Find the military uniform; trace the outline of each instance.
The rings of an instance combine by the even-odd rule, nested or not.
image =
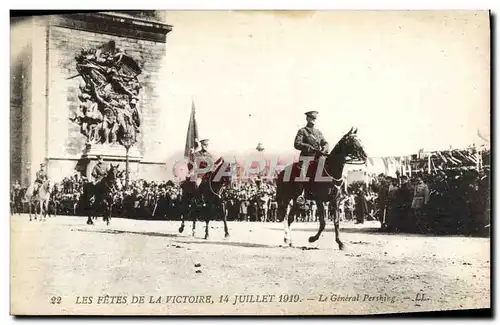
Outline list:
[[[415,209],[421,209],[427,204],[429,200],[430,192],[428,187],[425,183],[421,182],[421,183],[417,184],[414,190],[414,195],[411,208]]]
[[[328,143],[321,132],[313,126],[318,114],[317,110],[304,113],[307,117],[307,125],[304,127],[298,130],[295,138],[294,145],[295,149],[300,150],[299,162],[296,166],[301,169],[305,163],[302,158],[308,157],[315,161],[319,158],[321,152],[326,153],[328,150]],[[302,195],[297,199],[296,203],[300,205],[306,199],[311,199],[313,197],[310,186],[306,184],[304,195]],[[313,181],[317,165],[313,164],[313,168],[310,164],[306,172],[311,181]],[[325,188],[322,194],[326,196],[329,189]]]
[[[212,154],[211,154],[206,150],[202,149],[194,153],[194,161],[199,163],[198,168],[205,168],[209,165],[211,165],[214,163]]]
[[[42,166],[42,169],[37,172],[36,175],[36,182],[40,184],[42,184],[48,177],[46,172],[44,168]]]
[[[211,170],[214,164],[213,157],[204,147],[202,149],[193,153],[192,156],[189,168],[191,173],[195,173],[201,169],[205,170],[209,166]],[[196,187],[197,189],[200,185],[203,177],[208,171],[196,174]],[[204,139],[199,142],[204,146],[208,145],[208,139]],[[190,177],[192,176],[187,176]]]
[[[33,195],[39,194],[38,193],[39,189],[45,180],[47,180],[48,176],[45,170],[45,166],[43,163],[39,166],[42,168],[38,171],[37,170],[36,177],[33,191]]]
[[[92,177],[94,181],[94,183],[96,183],[102,179],[107,175],[107,167],[105,163],[101,161],[99,161],[93,169],[92,173]]]
[[[328,143],[321,132],[312,125],[308,125],[298,130],[295,138],[294,145],[295,149],[300,150],[300,157],[316,157],[319,151],[325,152],[328,151]],[[305,116],[316,118],[317,112],[313,111],[311,112],[307,112]]]

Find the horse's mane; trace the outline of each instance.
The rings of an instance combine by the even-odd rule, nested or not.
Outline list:
[[[223,183],[230,182],[231,178],[231,176],[223,175],[225,176],[218,177],[218,180],[214,180],[214,176],[215,178],[219,173],[220,172],[222,167],[224,167],[227,169],[224,171],[231,171],[231,165],[229,164],[226,165],[223,157],[220,157],[216,162],[217,166],[214,170],[209,172],[209,174],[208,178],[210,182],[217,183]]]

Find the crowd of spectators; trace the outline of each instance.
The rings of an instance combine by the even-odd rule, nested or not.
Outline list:
[[[490,221],[490,178],[488,169],[484,169],[480,172],[472,169],[457,169],[433,172],[432,174],[416,173],[411,176],[389,177],[381,174],[369,184],[361,183],[349,185],[343,192],[337,208],[331,202],[327,208],[327,219],[332,220],[332,212],[336,208],[342,221],[352,221],[359,224],[369,220],[379,220],[384,230],[392,232],[451,233],[476,233],[488,228]],[[170,181],[156,181],[132,180],[127,187],[122,181],[117,188],[117,203],[113,208],[113,215],[126,218],[168,220],[179,220],[183,211],[180,185]],[[277,222],[277,204],[275,199],[276,189],[274,184],[260,179],[251,181],[234,183],[222,190],[223,212],[229,221],[252,221]],[[57,206],[57,215],[86,215],[81,208],[80,199],[86,179],[76,174],[56,184],[51,207]],[[307,200],[301,207],[296,222],[313,222],[318,220],[316,203]],[[11,201],[16,196],[12,194]]]
[[[371,187],[377,194],[376,213],[377,219],[381,221],[384,229],[393,232],[401,231],[405,232],[470,234],[477,233],[489,233],[490,217],[490,173],[489,168],[485,168],[480,171],[468,168],[459,168],[434,172],[430,174],[418,173],[410,177],[403,176],[398,178],[386,177],[380,174],[378,179]]]

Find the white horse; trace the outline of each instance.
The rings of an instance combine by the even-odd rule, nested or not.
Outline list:
[[[40,210],[40,222],[42,219],[42,215],[45,221],[48,212],[48,208],[51,195],[54,189],[54,185],[48,178],[39,186],[38,193],[34,195],[35,184],[30,185],[27,190],[25,195],[25,199],[28,203],[29,209],[29,213],[30,221],[32,221],[32,207],[34,207],[35,217],[34,217],[36,221],[37,217],[38,207]]]

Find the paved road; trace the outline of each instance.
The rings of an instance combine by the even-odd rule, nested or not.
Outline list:
[[[187,226],[183,234],[178,234],[179,222],[114,219],[109,227],[100,220],[93,226],[86,226],[85,218],[61,216],[43,222],[29,221],[27,216],[12,216],[11,221],[11,260],[12,313],[56,314],[65,313],[88,314],[299,314],[309,313],[330,314],[392,313],[400,311],[419,311],[490,307],[490,240],[486,238],[472,238],[460,236],[443,237],[378,233],[376,221],[363,225],[343,224],[341,235],[347,250],[340,251],[334,241],[333,225],[327,224],[327,230],[317,244],[309,246],[306,239],[317,231],[317,223],[297,223],[292,226],[295,247],[282,247],[283,229],[280,223],[229,222],[231,237],[224,240],[222,222],[211,223],[211,239],[204,241],[204,223],[198,223],[196,237],[191,237],[191,225]],[[134,303],[140,296],[144,296],[144,303]],[[175,295],[196,297],[174,298]]]

